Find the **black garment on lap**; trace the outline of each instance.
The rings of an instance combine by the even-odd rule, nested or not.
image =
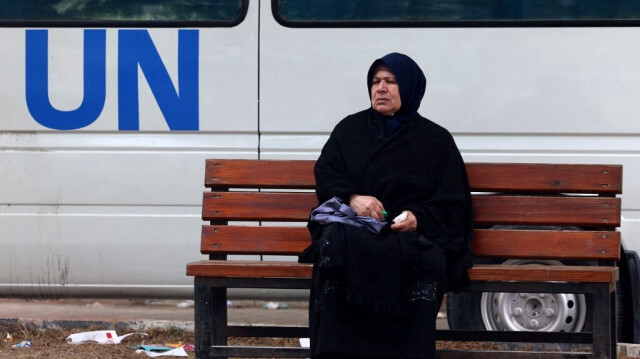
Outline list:
[[[385,236],[380,236],[352,226],[341,224],[333,224],[326,227],[321,241],[318,262],[314,269],[310,309],[310,328],[314,358],[327,353],[351,355],[367,357],[412,358],[433,358],[435,347],[435,320],[443,297],[445,282],[445,251],[437,243],[425,239],[419,240],[416,231],[404,234],[389,233]]]

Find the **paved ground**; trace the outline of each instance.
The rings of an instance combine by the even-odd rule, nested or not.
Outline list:
[[[187,301],[165,300],[156,301],[144,300],[109,299],[73,299],[39,300],[9,299],[0,298],[0,320],[20,320],[30,322],[38,322],[53,323],[61,326],[92,322],[107,323],[136,323],[147,326],[166,326],[173,325],[187,329],[192,329],[194,314],[192,303]],[[265,305],[270,303],[258,301],[238,301],[231,303],[228,314],[229,322],[236,324],[245,324],[308,325],[307,307],[305,302],[285,302],[287,309],[266,309]],[[446,319],[442,318],[438,320],[438,328],[446,328]]]
[[[17,319],[28,322],[45,322],[63,326],[87,323],[136,323],[147,326],[168,326],[173,325],[187,329],[193,329],[194,311],[192,304],[188,301],[162,300],[88,299],[29,300],[17,299],[0,299],[0,320],[12,320]],[[233,304],[229,309],[228,316],[230,322],[237,324],[261,324],[304,325],[308,324],[307,311],[303,303],[287,303],[289,309],[263,309],[263,302],[249,301],[242,301]]]

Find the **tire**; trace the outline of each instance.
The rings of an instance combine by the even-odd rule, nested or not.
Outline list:
[[[634,317],[633,313],[634,309],[630,293],[632,285],[629,276],[629,270],[624,251],[622,251],[621,260],[618,264],[620,275],[619,281],[616,284],[616,308],[617,338],[618,342],[629,343],[634,343],[634,332],[633,325]]]
[[[480,313],[480,302],[482,293],[470,292],[463,293],[447,293],[446,302],[447,320],[450,329],[461,330],[487,330],[484,325]]]

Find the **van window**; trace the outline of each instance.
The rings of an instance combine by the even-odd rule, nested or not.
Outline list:
[[[205,26],[235,26],[244,19],[248,6],[248,0],[91,0],[20,0],[0,9],[0,22],[6,25],[21,24],[28,26],[129,26],[139,27],[178,26],[200,25]]]
[[[275,16],[283,25],[290,26],[346,27],[357,26],[513,26],[527,26],[531,25],[548,26],[560,26],[637,25],[640,18],[640,1],[606,0],[402,0],[371,0],[331,1],[311,0],[307,1],[289,0],[272,0],[272,10]]]

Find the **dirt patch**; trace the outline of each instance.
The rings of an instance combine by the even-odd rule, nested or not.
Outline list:
[[[0,327],[0,332],[4,341],[0,347],[0,358],[68,358],[93,359],[100,358],[111,359],[121,358],[125,359],[132,358],[147,358],[144,354],[136,353],[134,349],[127,348],[128,345],[147,344],[175,343],[194,344],[194,333],[177,328],[161,329],[154,328],[143,332],[149,335],[145,337],[137,336],[131,336],[124,339],[121,344],[93,344],[71,345],[66,342],[65,338],[71,334],[91,330],[105,330],[110,328],[101,327],[73,330],[49,329],[42,330],[30,328],[23,324],[19,324]],[[11,349],[11,346],[24,340],[31,340],[31,348],[23,348]],[[13,337],[12,343],[5,340],[6,333],[10,333]],[[195,357],[194,353],[190,353],[190,357]],[[119,336],[125,334],[118,331]]]
[[[193,332],[174,327],[165,329],[157,328],[139,331],[149,335],[144,337],[134,335],[124,339],[121,344],[93,344],[71,345],[64,340],[69,334],[93,330],[106,330],[111,328],[97,326],[89,328],[77,329],[42,329],[32,328],[22,323],[0,326],[0,335],[3,340],[0,346],[0,358],[15,358],[19,359],[34,358],[43,358],[112,359],[147,358],[147,356],[127,347],[131,345],[173,343],[194,344],[195,340]],[[292,338],[230,338],[230,345],[253,345],[286,346],[294,347],[299,346],[299,340]],[[505,350],[500,344],[474,342],[438,342],[439,349],[486,350]],[[31,348],[11,349],[11,346],[24,340],[31,340]],[[13,341],[9,342],[4,339],[9,332],[13,337]],[[133,330],[123,331],[119,330],[117,334],[121,335],[133,332]],[[619,355],[619,359],[632,359],[624,355]],[[189,357],[194,358],[194,352],[189,352]]]
[[[72,345],[67,343],[65,339],[71,334],[88,331],[113,329],[100,326],[80,329],[36,329],[22,323],[0,326],[0,334],[2,341],[0,348],[0,358],[63,358],[86,359],[111,359],[148,358],[142,353],[138,353],[127,347],[142,344],[154,344],[173,343],[194,344],[195,340],[193,332],[174,327],[165,329],[157,328],[137,331],[149,335],[144,337],[135,335],[123,339],[122,344],[90,344]],[[291,338],[230,338],[229,343],[235,345],[299,346],[299,340]],[[31,340],[31,347],[11,349],[11,346],[25,340]],[[8,332],[14,337],[12,343],[4,339]],[[135,331],[131,330],[122,331],[118,330],[118,335],[123,335]],[[189,357],[194,358],[195,354],[188,351]]]

